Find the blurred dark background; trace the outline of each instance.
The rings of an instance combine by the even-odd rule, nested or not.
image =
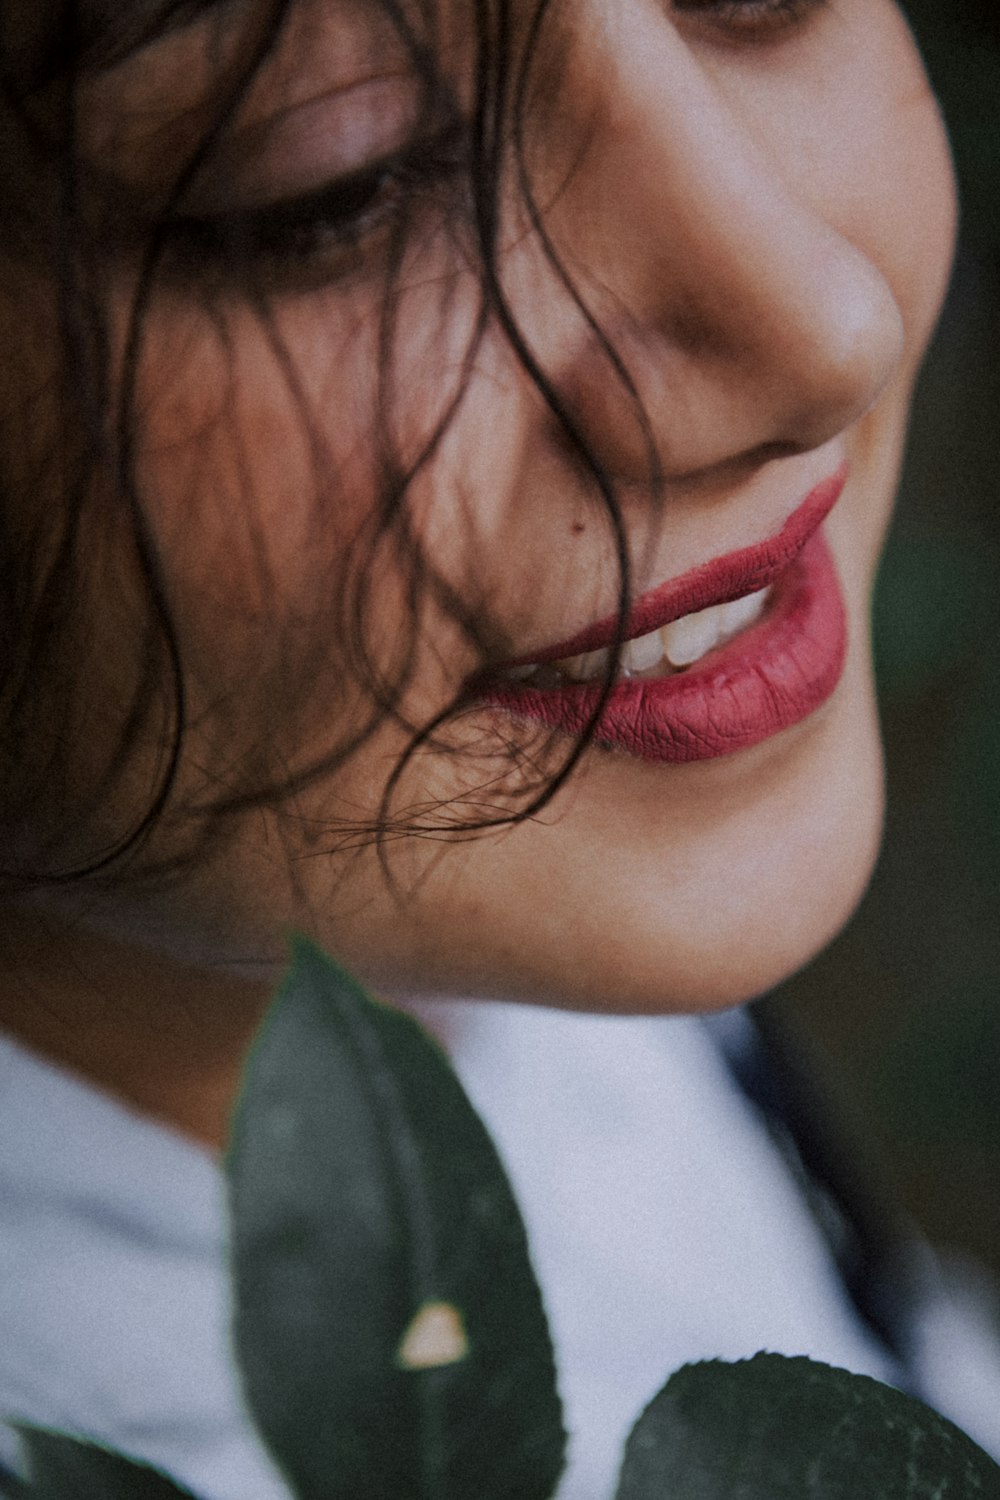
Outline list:
[[[921,42],[952,133],[963,198],[962,246],[949,303],[922,382],[901,499],[876,599],[876,648],[888,762],[889,814],[885,852],[870,893],[850,928],[831,949],[779,993],[779,1006],[823,1064],[836,1098],[899,1198],[935,1242],[978,1255],[1000,1275],[1000,0],[907,0],[905,7]]]

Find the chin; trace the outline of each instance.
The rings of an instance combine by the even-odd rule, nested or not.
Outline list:
[[[700,931],[694,931],[686,951],[673,950],[670,993],[663,982],[648,984],[642,996],[636,996],[631,1005],[623,994],[618,1008],[629,1008],[636,1012],[709,1012],[733,1007],[760,998],[812,961],[846,926],[863,898],[876,863],[880,843],[881,817],[872,816],[844,830],[842,843],[831,842],[821,854],[819,844],[789,855],[781,870],[766,884],[758,883],[741,911],[739,902]]]
[[[852,662],[833,697],[806,723],[756,749],[700,766],[661,768],[637,765],[624,756],[595,755],[544,820],[465,846],[459,874],[445,884],[429,878],[397,912],[389,947],[343,955],[377,987],[392,995],[513,1000],[559,1008],[625,1014],[702,1012],[734,1006],[763,994],[812,959],[845,925],[865,891],[878,854],[883,815],[882,761],[869,669]]]
[[[717,1010],[758,998],[812,960],[843,929],[863,897],[878,857],[884,819],[884,783],[882,755],[868,654],[858,651],[836,693],[817,715],[781,740],[734,759],[723,773],[730,785],[714,795],[715,812],[704,811],[702,831],[684,849],[676,838],[638,842],[618,860],[618,900],[612,903],[611,856],[604,852],[603,900],[591,903],[592,940],[586,964],[576,964],[563,976],[575,996],[557,1003],[631,1013]],[[703,780],[707,789],[712,768],[706,767]]]
[[[657,972],[644,969],[642,990],[629,1007],[636,1011],[706,1012],[727,1008],[759,998],[813,960],[845,927],[865,894],[878,857],[883,823],[882,781],[878,775],[861,795],[818,797],[805,812],[800,808],[784,822],[779,839],[763,839],[754,850],[744,854],[728,877],[719,877],[720,897],[705,908],[701,922],[692,915],[685,924],[671,924],[673,942],[664,946]],[[627,993],[618,993],[619,1008],[629,1004]]]
[[[879,819],[846,831],[843,843],[830,849],[818,870],[812,843],[796,855],[788,854],[766,882],[754,879],[741,893],[735,882],[727,898],[706,909],[701,920],[677,921],[674,912],[618,935],[605,961],[579,962],[528,998],[559,1007],[629,1014],[703,1013],[729,1008],[759,998],[806,965],[834,939],[851,918],[867,888],[879,852]]]

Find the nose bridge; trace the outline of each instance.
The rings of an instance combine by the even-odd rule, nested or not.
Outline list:
[[[695,433],[702,429],[709,447],[724,439],[709,436],[706,403],[728,422],[728,446],[806,448],[825,441],[872,406],[900,355],[901,318],[888,286],[876,267],[825,219],[820,209],[795,194],[780,170],[659,7],[650,8],[642,46],[616,47],[613,35],[604,36],[605,57],[592,59],[589,75],[601,121],[589,125],[588,143],[561,203],[565,241],[588,283],[602,288],[603,324],[629,364],[642,363],[637,382],[647,397],[663,385]],[[579,365],[570,380],[581,390],[587,382]]]

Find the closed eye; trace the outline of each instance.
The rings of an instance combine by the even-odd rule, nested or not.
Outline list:
[[[309,192],[285,199],[280,198],[246,209],[230,209],[202,215],[177,213],[167,225],[167,241],[176,267],[215,271],[237,279],[250,274],[268,281],[308,277],[314,280],[323,263],[331,278],[356,266],[372,236],[397,217],[402,205],[414,202],[467,169],[467,143],[464,122],[452,122],[436,134],[408,143],[404,149],[335,178]]]
[[[675,13],[692,16],[736,40],[765,41],[803,23],[819,10],[828,4],[828,0],[672,0]]]

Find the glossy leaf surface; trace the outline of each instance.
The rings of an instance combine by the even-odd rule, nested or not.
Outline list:
[[[227,1164],[233,1211],[237,1302],[236,1342],[250,1407],[271,1451],[303,1500],[549,1500],[561,1469],[564,1440],[550,1339],[518,1209],[489,1137],[440,1051],[412,1020],[368,998],[348,976],[310,944],[299,941],[291,974],[264,1024],[249,1064]]]
[[[22,1495],[34,1500],[198,1500],[189,1491],[180,1487],[160,1471],[137,1463],[115,1452],[79,1441],[61,1433],[21,1426],[19,1430],[28,1460],[29,1481],[12,1492],[11,1500],[21,1500]]]
[[[675,1374],[647,1408],[632,1431],[627,1448],[616,1500],[843,1500],[1000,1500],[1000,1468],[964,1433],[922,1403],[872,1379],[799,1358],[762,1354],[736,1364],[709,1362],[686,1366]]]

